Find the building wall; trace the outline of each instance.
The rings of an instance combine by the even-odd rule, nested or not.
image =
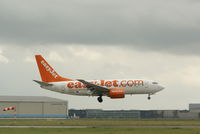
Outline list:
[[[42,115],[43,113],[43,103],[38,103],[24,102],[25,103],[19,102],[17,108],[16,106],[17,112],[17,114],[22,115],[28,114],[29,115]]]
[[[70,109],[69,111],[69,115],[68,113],[69,117],[74,118],[87,118],[86,110],[80,110]]]
[[[156,110],[146,110],[144,111],[140,111],[140,118],[163,118],[163,114],[160,112]]]
[[[87,117],[90,118],[140,118],[140,113],[138,111],[120,110],[121,111],[115,110],[104,110],[106,111],[102,110],[98,110],[100,111],[87,111]]]
[[[178,110],[157,110],[157,114],[158,114],[160,118],[178,118]]]
[[[68,116],[68,103],[66,102],[0,102],[0,117],[36,117],[55,117],[60,118],[58,117],[64,118]],[[11,106],[12,106],[16,107],[16,111],[12,110],[7,111],[3,111],[3,109]]]
[[[68,103],[63,103],[53,102],[51,103],[44,103],[43,106],[43,110],[44,108],[43,114],[50,115],[60,115],[64,114],[68,115],[67,104]]]
[[[189,112],[180,112],[178,113],[178,117],[181,119],[199,119],[199,113],[195,112],[191,112],[187,111]]]
[[[200,110],[200,104],[189,104],[189,110]]]
[[[200,113],[196,112],[193,112],[185,110],[182,111],[178,110],[147,110],[143,111],[135,110],[102,110],[94,109],[78,110],[72,109],[70,110],[69,111],[69,117],[80,118],[137,118],[135,119],[139,118],[143,119],[150,118],[150,119],[155,118],[161,118],[165,119],[169,118],[182,119],[199,119],[200,117]]]
[[[71,109],[73,110],[69,110],[69,117],[87,118],[140,118],[140,112],[136,110],[100,110],[96,109],[95,111],[95,109],[91,110],[87,109],[89,110],[77,110]]]

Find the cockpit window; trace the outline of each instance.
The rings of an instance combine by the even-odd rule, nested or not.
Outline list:
[[[158,84],[158,82],[152,82],[152,84]]]

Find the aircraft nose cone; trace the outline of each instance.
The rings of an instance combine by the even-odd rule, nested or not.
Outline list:
[[[159,85],[159,89],[158,87],[159,91],[160,91],[164,89],[164,87]]]

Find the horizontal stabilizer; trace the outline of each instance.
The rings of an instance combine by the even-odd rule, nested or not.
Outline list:
[[[49,83],[36,80],[32,80],[34,81],[40,85],[41,86],[52,86],[54,85]]]

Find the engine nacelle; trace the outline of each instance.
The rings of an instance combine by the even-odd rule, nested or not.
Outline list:
[[[113,99],[118,98],[124,98],[125,97],[124,90],[125,89],[111,89],[109,92],[108,96]]]

